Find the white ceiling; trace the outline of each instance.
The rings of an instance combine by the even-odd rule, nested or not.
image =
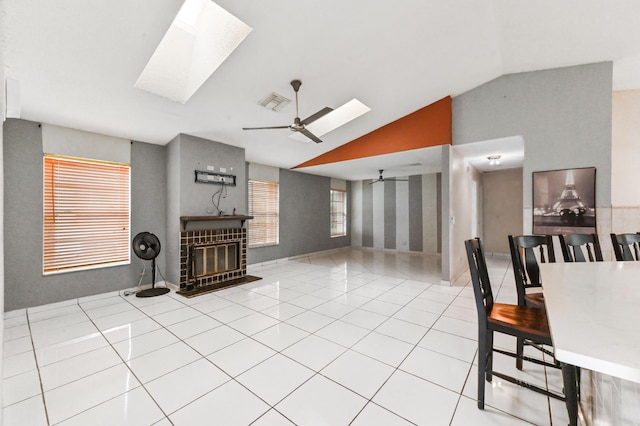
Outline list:
[[[245,148],[247,161],[288,168],[315,157],[449,95],[456,96],[504,74],[604,61],[614,61],[614,89],[640,89],[640,2],[633,0],[461,0],[343,1],[275,0],[271,1],[217,0],[218,4],[252,27],[253,31],[185,105],[137,89],[133,86],[181,5],[183,0],[3,0],[2,22],[4,59],[8,77],[19,81],[21,96],[21,118],[163,145],[182,132]],[[336,108],[355,97],[373,109],[369,113],[323,136],[323,144],[303,143],[290,139],[288,130],[241,131],[242,127],[290,124],[296,112],[293,101],[279,113],[262,108],[257,103],[272,92],[294,97],[289,81],[301,78],[300,113],[302,119],[325,106]],[[380,167],[397,176],[415,173],[413,163],[431,164],[428,158],[418,161],[397,154],[313,168],[304,171],[349,179],[375,178]]]

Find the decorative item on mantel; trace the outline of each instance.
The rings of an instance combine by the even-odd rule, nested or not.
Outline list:
[[[253,218],[253,216],[241,215],[202,216],[181,216],[180,253],[180,290],[176,293],[188,297],[192,297],[232,286],[239,285],[262,279],[246,274],[247,231],[244,225],[245,221]],[[187,231],[188,222],[208,222],[205,229]],[[239,222],[239,226],[219,228],[215,226],[234,221]]]

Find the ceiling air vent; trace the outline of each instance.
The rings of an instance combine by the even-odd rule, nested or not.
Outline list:
[[[259,103],[259,104],[264,107],[271,110],[276,111],[280,111],[289,104],[291,100],[283,96],[276,93],[272,93]]]

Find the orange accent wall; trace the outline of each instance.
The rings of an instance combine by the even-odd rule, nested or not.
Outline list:
[[[356,139],[310,160],[294,167],[294,169],[355,159],[440,145],[451,144],[452,138],[452,130],[451,97],[448,96]]]

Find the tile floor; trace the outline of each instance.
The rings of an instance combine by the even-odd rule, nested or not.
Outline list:
[[[352,248],[282,262],[249,266],[249,273],[264,278],[256,282],[189,299],[174,294],[144,299],[115,292],[5,313],[3,381],[4,425],[257,425],[463,425],[568,424],[564,404],[498,380],[487,386],[486,410],[476,408],[476,314],[471,287],[467,283],[447,288],[439,284],[439,257]],[[530,364],[518,373],[512,359],[496,355],[495,368],[556,390],[561,388],[561,373]],[[493,287],[499,301],[515,302],[515,286],[507,258],[489,258]],[[511,348],[515,341],[499,338],[496,343]]]

